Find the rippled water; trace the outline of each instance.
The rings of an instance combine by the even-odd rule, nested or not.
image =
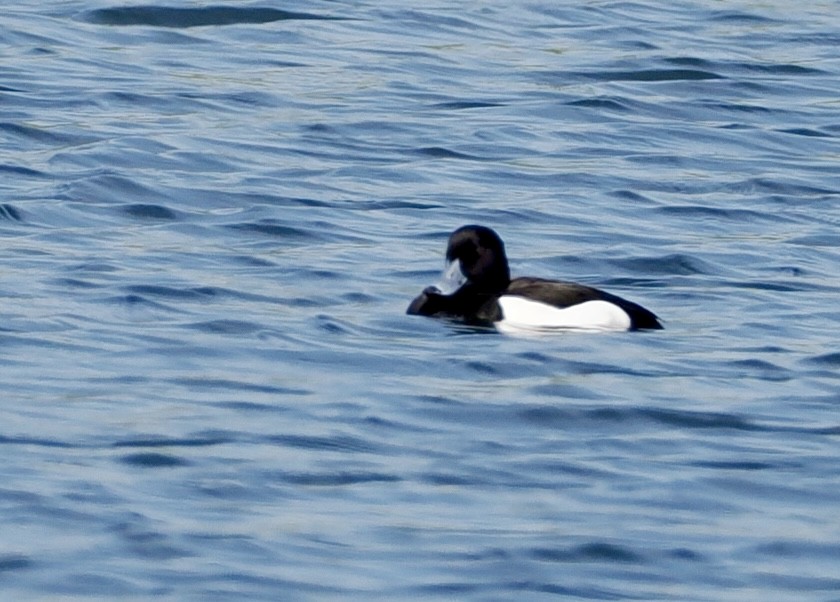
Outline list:
[[[840,416],[838,328],[840,189],[840,30],[835,3],[729,2],[443,3],[345,2],[130,5],[93,0],[41,3],[27,0],[0,15],[0,230],[5,248],[0,277],[0,361],[4,396],[0,409],[0,589],[8,599],[299,599],[516,599],[840,600]],[[664,332],[515,338],[404,315],[408,301],[438,274],[448,232],[466,222],[491,225],[505,237],[515,275],[558,277],[594,284],[643,304],[664,318]]]

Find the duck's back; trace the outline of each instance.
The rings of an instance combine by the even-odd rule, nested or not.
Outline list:
[[[617,296],[598,289],[577,283],[551,280],[528,277],[520,277],[512,280],[503,295],[511,295],[525,298],[559,308],[566,308],[592,301],[605,301],[621,308],[629,316],[632,329],[661,329],[662,327],[655,314],[641,306]]]

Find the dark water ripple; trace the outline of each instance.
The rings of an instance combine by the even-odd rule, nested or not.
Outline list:
[[[329,19],[333,17],[309,13],[288,11],[269,8],[222,6],[209,6],[197,8],[183,8],[154,5],[95,9],[89,12],[86,17],[91,23],[115,26],[145,26],[183,28],[209,26],[219,26],[272,23],[277,21],[298,20]]]
[[[836,11],[829,5],[632,2],[428,5],[340,3],[133,5],[74,0],[58,4],[20,2],[0,15],[7,58],[0,70],[0,235],[5,243],[0,285],[1,449],[0,586],[8,599],[254,599],[552,598],[638,600],[830,599],[838,589],[838,320],[838,81]],[[447,233],[465,222],[487,223],[503,233],[515,273],[566,278],[604,287],[652,307],[667,324],[663,333],[516,339],[482,329],[406,317],[406,301],[437,276]]]

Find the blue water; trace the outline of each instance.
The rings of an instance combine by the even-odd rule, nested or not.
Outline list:
[[[23,1],[2,10],[0,85],[0,383],[0,593],[8,600],[382,600],[440,598],[464,600],[840,600],[840,311],[840,29],[835,2],[596,2],[576,3],[232,2],[134,6],[102,0]],[[467,222],[495,227],[506,241],[514,274],[571,279],[601,287],[652,308],[665,322],[664,332],[515,338],[403,314],[411,298],[437,277],[449,231]]]

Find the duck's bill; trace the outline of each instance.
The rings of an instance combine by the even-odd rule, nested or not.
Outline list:
[[[459,290],[467,281],[467,277],[463,273],[459,259],[447,263],[438,283],[433,287],[438,294],[448,296],[453,294]]]

